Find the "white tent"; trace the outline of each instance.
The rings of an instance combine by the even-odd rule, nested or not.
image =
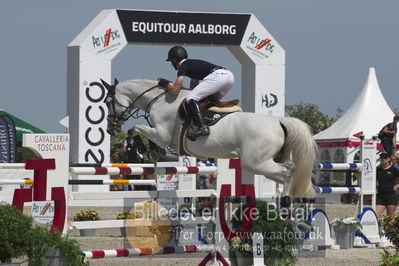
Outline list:
[[[344,115],[331,126],[323,131],[315,135],[314,137],[317,142],[332,141],[343,141],[352,140],[358,142],[358,138],[353,136],[353,135],[362,131],[366,138],[370,138],[377,135],[381,128],[386,124],[392,121],[394,115],[395,115],[387,103],[379,87],[374,68],[370,68],[367,79],[362,90],[352,105]]]
[[[320,148],[321,162],[331,162],[336,163],[353,162],[359,158],[358,148],[359,144],[359,138],[353,135],[362,132],[366,139],[376,136],[382,127],[391,121],[395,115],[387,103],[379,87],[374,68],[370,68],[368,74],[367,78],[362,90],[350,108],[332,125],[328,128],[315,135],[314,138]]]

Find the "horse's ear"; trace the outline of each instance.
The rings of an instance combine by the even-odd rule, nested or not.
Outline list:
[[[102,83],[107,90],[108,92],[111,88],[112,90],[112,86],[106,82],[102,79],[100,79]]]
[[[114,82],[114,86],[116,86],[119,82],[115,77]]]

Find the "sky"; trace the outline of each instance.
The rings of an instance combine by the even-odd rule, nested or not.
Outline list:
[[[143,1],[123,0],[72,0],[64,1],[42,0],[0,0],[0,23],[2,30],[0,37],[0,69],[1,85],[0,108],[17,116],[49,133],[65,133],[65,128],[58,123],[66,114],[66,84],[67,46],[96,16],[102,9],[127,9],[187,11],[253,13],[284,49],[286,53],[286,104],[310,103],[319,105],[320,110],[327,115],[335,116],[337,108],[347,111],[363,87],[369,68],[374,66],[382,93],[392,109],[399,109],[398,97],[399,67],[399,18],[397,14],[399,7],[399,1],[393,0],[372,1],[368,0],[250,0],[246,1],[214,0],[189,1],[185,0],[149,0]],[[169,46],[129,45],[117,55],[112,64],[112,75],[121,81],[132,78],[143,78],[154,79],[162,77],[174,80],[176,73],[165,60]],[[226,99],[241,98],[241,65],[227,49],[222,47],[188,47],[190,57],[204,59],[229,68],[235,74],[236,83]],[[130,121],[125,128],[131,126],[134,122]]]

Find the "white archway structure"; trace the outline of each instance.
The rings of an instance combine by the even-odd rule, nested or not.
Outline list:
[[[121,10],[113,9],[101,11],[90,24],[68,45],[67,112],[69,119],[69,129],[71,138],[70,163],[99,163],[108,162],[109,156],[110,139],[106,131],[107,108],[102,102],[106,91],[100,83],[100,78],[111,83],[111,64],[114,57],[128,44],[179,45],[225,46],[242,63],[242,85],[241,104],[244,111],[262,113],[279,116],[284,116],[285,96],[285,51],[253,14],[213,13],[133,10]],[[258,197],[275,194],[275,186],[259,184],[259,187],[269,187],[270,191],[262,190],[264,195],[257,193]],[[256,182],[272,182],[259,177]]]

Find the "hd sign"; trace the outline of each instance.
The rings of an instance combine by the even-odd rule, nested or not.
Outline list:
[[[70,159],[71,163],[100,163],[108,162],[110,157],[110,136],[106,133],[107,121],[107,109],[103,101],[106,91],[100,82],[100,78],[111,84],[111,63],[114,57],[128,44],[145,44],[174,46],[179,45],[226,46],[242,64],[241,78],[243,87],[241,101],[244,111],[260,113],[271,115],[284,116],[285,74],[285,52],[274,37],[268,32],[253,14],[213,13],[133,10],[117,10],[103,10],[68,46],[67,111],[69,118],[69,130],[71,137],[71,148]],[[266,187],[275,189],[273,184]],[[268,196],[264,194],[259,196]]]

